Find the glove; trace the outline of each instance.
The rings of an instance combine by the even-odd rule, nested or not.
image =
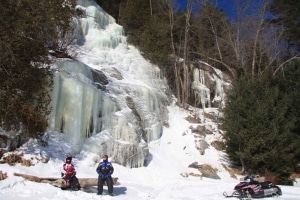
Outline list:
[[[111,176],[111,174],[113,173],[109,172],[106,176],[106,178],[112,177]]]
[[[100,177],[101,175],[101,179],[105,179],[105,175],[103,174],[99,174]]]
[[[64,177],[64,173],[61,172],[61,177]]]

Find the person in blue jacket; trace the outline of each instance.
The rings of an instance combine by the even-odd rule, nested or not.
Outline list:
[[[104,154],[102,162],[100,162],[96,170],[99,176],[98,177],[98,195],[101,195],[103,191],[103,186],[105,181],[107,183],[109,195],[113,195],[113,183],[111,175],[113,174],[114,170],[114,169],[111,162],[108,162],[108,156]]]

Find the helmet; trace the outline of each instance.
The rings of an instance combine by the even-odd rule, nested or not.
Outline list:
[[[68,154],[65,159],[65,162],[69,164],[70,162],[71,164],[72,159],[72,155]]]

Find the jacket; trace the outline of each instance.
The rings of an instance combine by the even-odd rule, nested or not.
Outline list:
[[[66,175],[76,175],[76,173],[74,165],[71,163],[64,163],[63,168],[65,172]]]
[[[114,170],[114,169],[111,162],[105,161],[101,161],[103,162],[100,162],[96,170],[99,175],[111,176],[109,175],[113,174]]]

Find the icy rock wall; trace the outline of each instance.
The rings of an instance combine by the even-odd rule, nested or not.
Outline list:
[[[230,81],[226,79],[221,71],[211,66],[207,63],[203,62],[199,62],[198,66],[195,66],[193,72],[193,77],[192,88],[194,92],[197,105],[198,106],[199,104],[202,109],[213,107],[224,108],[225,104],[225,90],[228,90],[230,87]]]
[[[135,48],[127,45],[122,27],[115,23],[115,20],[93,1],[89,0],[78,0],[77,8],[87,12],[83,18],[74,20],[74,34],[76,42],[71,49],[71,54],[75,55],[75,59],[58,60],[52,67],[55,71],[54,86],[52,97],[52,111],[50,115],[49,129],[63,133],[73,152],[78,153],[82,151],[87,151],[95,153],[100,156],[107,153],[113,161],[128,167],[142,167],[149,152],[147,143],[160,137],[163,129],[163,122],[167,120],[167,112],[168,98],[165,93],[168,89],[166,81],[161,75],[159,68],[147,62]]]

